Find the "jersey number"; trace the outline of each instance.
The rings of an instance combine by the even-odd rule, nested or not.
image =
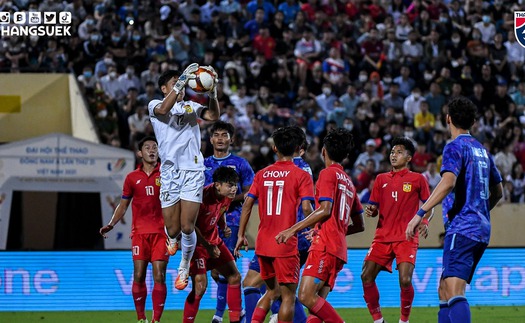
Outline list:
[[[284,181],[280,180],[282,181],[264,181],[264,186],[267,187],[267,210],[266,214],[269,215],[274,215],[273,210],[273,205],[272,200],[273,202],[274,187],[277,186],[277,200],[275,210],[275,215],[280,215],[281,213],[282,200],[284,188]]]
[[[154,187],[152,186],[145,186],[146,194],[148,196],[153,196],[154,194]]]
[[[484,172],[484,169],[487,169],[488,167],[487,163],[484,161],[478,161],[478,170],[479,178],[481,186],[480,191],[480,198],[486,201],[489,197],[489,181],[487,177],[483,176]]]
[[[392,197],[397,203],[398,199],[398,192],[396,191],[392,191]]]
[[[345,226],[348,226],[350,217],[349,215],[351,206],[347,204],[347,196],[349,200],[353,197],[353,195],[352,191],[349,191],[346,186],[342,184],[338,184],[338,188],[341,192],[340,196],[339,213],[339,220],[344,221]]]

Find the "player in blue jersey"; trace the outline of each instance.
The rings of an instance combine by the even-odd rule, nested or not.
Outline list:
[[[243,287],[245,298],[246,316],[247,322],[250,322],[254,310],[261,296],[265,291],[265,285],[260,275],[260,271],[258,259],[255,254],[250,263],[248,272],[243,281]],[[295,165],[307,172],[313,177],[312,171],[309,164],[301,157],[304,153],[307,147],[306,135],[302,129],[298,127],[290,127],[291,131],[296,131],[298,136],[301,140],[298,144],[298,149],[294,156],[293,161]],[[306,228],[297,234],[298,238],[298,245],[300,261],[301,268],[307,260],[310,243],[304,233],[310,229]],[[307,317],[305,313],[304,308],[297,298],[296,299],[293,323],[302,323],[306,322]],[[280,299],[272,303],[271,309],[272,313],[269,323],[277,322],[277,316],[281,303]],[[300,206],[297,215],[297,222],[304,220],[304,214]],[[312,208],[315,202],[312,199]]]
[[[244,194],[247,193],[253,181],[254,175],[253,169],[245,159],[234,155],[230,153],[230,145],[232,142],[235,129],[232,124],[221,121],[216,121],[210,129],[210,141],[213,147],[213,155],[204,159],[205,171],[205,186],[213,182],[213,174],[216,169],[222,166],[233,168],[238,174],[240,179],[238,183],[237,191],[238,193],[233,200],[226,214],[227,227],[231,229],[231,234],[227,239],[224,235],[224,231],[220,230],[220,235],[225,244],[232,254],[237,240],[237,235],[239,228],[239,221],[244,199]],[[226,296],[228,283],[225,277],[220,275],[216,272],[212,270],[212,277],[218,283],[216,311],[211,323],[221,323],[226,306]]]
[[[448,103],[448,111],[446,120],[451,132],[452,141],[445,146],[441,171],[442,178],[427,201],[423,205],[407,226],[406,233],[408,239],[414,236],[424,214],[443,201],[443,217],[446,233],[443,251],[443,271],[439,286],[440,309],[438,313],[438,323],[467,323],[471,322],[469,305],[465,296],[466,284],[470,284],[477,265],[489,243],[491,226],[490,221],[490,210],[496,205],[503,195],[502,178],[494,163],[492,156],[487,151],[469,132],[470,127],[474,124],[477,110],[475,105],[468,99],[460,97],[452,100]]]

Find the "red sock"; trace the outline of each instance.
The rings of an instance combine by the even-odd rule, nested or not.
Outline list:
[[[184,306],[183,317],[183,323],[193,323],[195,320],[200,304],[201,298],[202,300],[202,295],[195,295],[195,291],[191,291],[189,295],[187,296],[186,301]]]
[[[268,311],[264,310],[263,308],[257,307],[256,307],[253,313],[251,323],[263,323],[266,317]]]
[[[323,323],[323,321],[318,317],[312,314],[310,314],[307,318],[307,319],[306,323]]]
[[[401,288],[401,317],[400,317],[402,321],[408,321],[410,315],[412,304],[414,297],[414,289],[412,285],[409,285],[411,286],[405,288]]]
[[[147,294],[147,288],[145,282],[140,283],[136,282],[133,282],[132,287],[132,294],[134,302],[138,320],[145,319],[146,319],[145,310],[145,305]]]
[[[153,313],[153,321],[157,322],[161,320],[161,318],[163,311],[167,293],[167,289],[165,284],[157,283],[155,283],[154,286],[152,293]]]
[[[241,292],[240,284],[232,285],[228,284],[227,289],[227,296],[226,294],[230,321],[235,322],[240,321],[240,313],[242,309],[242,305]]]
[[[374,320],[378,320],[382,318],[382,315],[379,303],[379,292],[375,282],[370,283],[363,283],[364,296],[368,309]]]
[[[310,312],[326,323],[342,323],[344,322],[332,306],[322,297],[318,297],[314,305],[310,310]]]

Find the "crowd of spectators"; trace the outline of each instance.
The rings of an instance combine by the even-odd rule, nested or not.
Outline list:
[[[304,128],[311,142],[304,156],[317,174],[322,166],[319,153],[323,138],[333,127],[345,127],[353,132],[357,148],[345,166],[363,195],[369,191],[376,173],[389,170],[389,143],[393,137],[404,135],[413,138],[418,146],[412,161],[413,170],[424,173],[432,188],[438,183],[442,150],[449,137],[445,125],[446,101],[460,95],[468,97],[478,106],[479,120],[470,132],[492,153],[505,181],[505,199],[509,202],[524,202],[525,141],[524,137],[525,111],[525,49],[515,39],[513,11],[525,10],[525,1],[439,0],[412,1],[402,0],[278,0],[156,0],[111,1],[105,0],[0,0],[0,11],[70,11],[73,17],[72,36],[59,38],[31,37],[3,37],[0,41],[0,71],[7,72],[75,73],[86,99],[103,143],[132,150],[137,139],[152,132],[148,119],[147,102],[161,96],[156,84],[159,74],[168,69],[182,69],[191,62],[214,66],[221,80],[218,89],[223,120],[233,123],[238,130],[232,147],[236,153],[248,159],[255,171],[274,161],[268,138],[274,128],[289,124],[298,124]],[[204,155],[211,154],[207,131],[208,123],[202,122]],[[207,96],[187,93],[191,99],[205,103]]]

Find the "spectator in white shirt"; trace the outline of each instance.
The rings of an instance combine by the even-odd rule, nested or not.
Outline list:
[[[127,93],[129,89],[133,87],[134,88],[139,89],[141,88],[141,84],[139,79],[135,74],[135,69],[132,65],[128,65],[126,68],[126,73],[119,76],[118,81],[120,85],[123,92]]]
[[[421,94],[421,92],[419,88],[418,87],[414,87],[410,95],[405,99],[404,104],[404,113],[408,123],[411,124],[413,123],[415,115],[420,112],[420,103],[425,100],[424,99]]]
[[[524,64],[525,60],[525,48],[520,45],[516,40],[514,30],[508,31],[508,40],[504,44],[507,50],[507,60],[511,73],[511,78],[514,80],[518,80],[517,71],[521,70]]]
[[[493,20],[492,19],[489,12],[484,12],[483,16],[482,17],[482,21],[478,22],[474,24],[474,28],[478,29],[481,33],[481,41],[486,44],[490,44],[493,43],[494,37],[496,33],[496,29],[495,25],[491,22]]]

